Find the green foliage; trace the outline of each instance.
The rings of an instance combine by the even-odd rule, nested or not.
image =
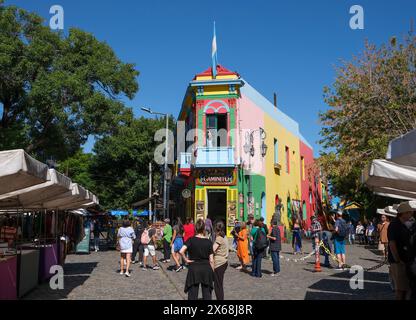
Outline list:
[[[128,125],[119,127],[113,135],[106,136],[97,141],[94,147],[94,156],[91,168],[91,175],[95,182],[95,189],[100,198],[100,204],[107,208],[113,208],[128,209],[133,202],[144,199],[148,197],[148,165],[151,161],[154,173],[153,178],[154,187],[159,183],[160,174],[159,170],[160,166],[154,162],[154,151],[157,145],[164,142],[154,141],[154,135],[157,130],[165,127],[165,119],[148,119],[143,117],[138,119],[131,119]],[[175,128],[172,117],[170,120],[170,128]]]
[[[89,153],[83,153],[83,149],[80,149],[71,157],[59,163],[58,170],[66,175],[72,179],[72,181],[77,183],[83,186],[92,191],[96,190],[95,189],[95,182],[94,178],[91,174],[91,166],[93,162],[94,158],[93,154]]]
[[[334,194],[347,199],[363,203],[368,207],[379,201],[361,182],[361,172],[373,159],[385,157],[389,141],[394,138],[411,130],[416,127],[416,93],[415,89],[416,69],[416,38],[411,33],[400,45],[396,39],[392,38],[389,44],[378,47],[366,43],[365,51],[350,62],[344,61],[341,66],[336,69],[337,77],[332,87],[324,87],[324,93],[325,101],[329,107],[327,111],[320,113],[320,120],[323,125],[321,132],[322,139],[320,142],[323,148],[319,162],[331,185]]]
[[[52,31],[44,25],[41,17],[13,6],[6,6],[0,1],[0,103],[4,107],[0,120],[0,149],[12,148],[23,148],[43,161],[52,156],[59,160],[75,154],[90,135],[104,136],[113,133],[116,127],[125,123],[126,117],[130,112],[118,99],[123,96],[132,99],[139,88],[136,79],[138,73],[132,64],[121,62],[107,44],[99,41],[91,34],[78,29],[70,29],[67,38],[61,33]]]

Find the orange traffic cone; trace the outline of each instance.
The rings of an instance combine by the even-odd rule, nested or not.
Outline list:
[[[321,272],[321,268],[320,261],[321,260],[317,259],[315,265],[315,272]]]
[[[320,260],[319,243],[318,238],[316,238],[315,241],[315,272],[321,272]]]

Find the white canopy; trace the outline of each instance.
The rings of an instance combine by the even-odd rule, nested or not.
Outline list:
[[[0,151],[0,195],[6,193],[46,182],[48,178],[48,166],[38,161],[30,156],[22,149],[16,150]]]
[[[0,207],[17,208],[21,207],[30,208],[36,208],[41,207],[47,209],[46,207],[42,207],[42,203],[51,200],[60,195],[71,190],[71,179],[53,169],[48,169],[48,181],[40,184],[7,193],[0,195]]]
[[[407,192],[416,193],[416,167],[406,166],[397,164],[387,160],[377,159],[372,162],[371,166],[364,171],[363,176],[364,181],[370,188],[384,188],[384,191],[391,191],[394,189],[399,192],[409,193]],[[396,192],[384,192],[389,193],[397,194]]]
[[[411,166],[416,166],[416,129],[411,131],[406,134],[396,138],[390,141],[387,153],[385,158],[399,164]]]
[[[43,207],[61,209],[73,208],[75,209],[79,208],[78,203],[84,204],[90,202],[89,196],[86,189],[76,183],[71,183],[71,190],[58,196],[54,199],[49,201],[44,202],[40,205]]]
[[[373,193],[383,196],[397,199],[406,200],[415,200],[416,198],[416,193],[414,192],[410,192],[403,190],[391,188],[381,187],[372,187],[371,189],[375,192]]]

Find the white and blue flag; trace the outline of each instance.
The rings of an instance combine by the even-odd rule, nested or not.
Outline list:
[[[218,63],[217,56],[217,49],[216,38],[215,21],[214,23],[214,30],[212,44],[212,72],[213,78],[215,78],[217,74],[217,72],[216,68]]]

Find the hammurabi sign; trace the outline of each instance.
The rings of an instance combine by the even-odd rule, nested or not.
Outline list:
[[[214,169],[206,169],[200,170],[197,176],[197,184],[200,185],[236,185],[236,176],[234,170],[226,169],[220,169],[216,168]]]

